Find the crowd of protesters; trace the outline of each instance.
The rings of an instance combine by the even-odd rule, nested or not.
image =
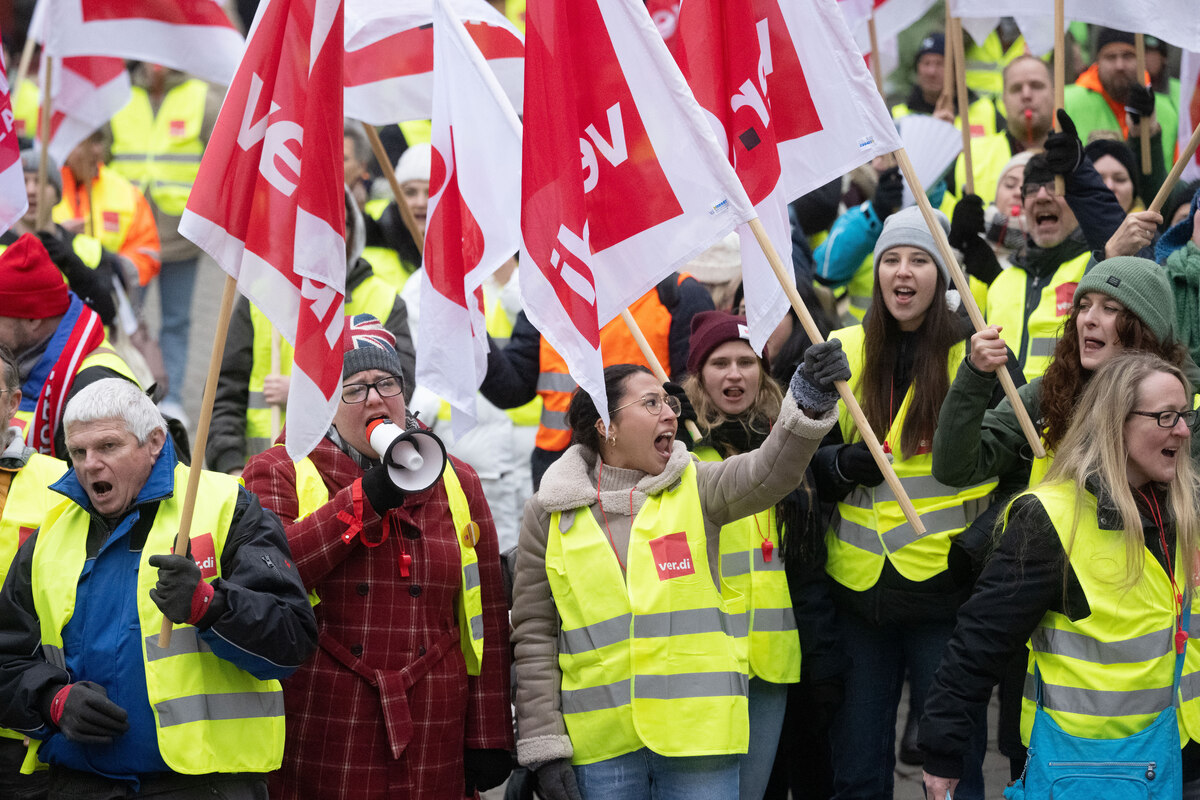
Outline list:
[[[294,463],[286,451],[292,348],[245,297],[232,313],[204,452],[191,452],[187,349],[196,277],[211,267],[177,228],[220,104],[221,89],[157,65],[134,64],[132,101],[40,182],[35,82],[12,87],[30,210],[0,240],[0,482],[0,793],[4,798],[454,798],[633,799],[892,798],[898,759],[921,767],[929,797],[984,798],[989,700],[998,692],[997,741],[1013,781],[1030,796],[1108,796],[1121,780],[1154,797],[1200,797],[1200,652],[1187,640],[1200,555],[1195,437],[1200,379],[1200,190],[1182,183],[1159,211],[1149,209],[1178,153],[1179,91],[1169,46],[1147,36],[1148,75],[1136,75],[1134,34],[1098,27],[1074,43],[1064,108],[1054,109],[1053,70],[1006,21],[967,49],[972,176],[961,156],[931,188],[936,234],[905,196],[897,164],[883,157],[791,203],[795,284],[825,342],[812,342],[793,310],[757,354],[749,340],[736,235],[712,247],[628,307],[665,380],[621,317],[600,328],[606,414],[522,310],[516,256],[482,286],[489,352],[473,431],[452,431],[450,405],[415,380],[421,253],[434,157],[420,124],[382,130],[401,195],[394,198],[359,122],[344,121],[346,308],[341,391],[332,425],[310,455]],[[946,36],[933,30],[921,41],[893,116],[925,114],[962,126],[956,98],[944,95]],[[144,300],[157,285],[160,330],[150,333]],[[183,515],[193,514],[188,552],[173,552]],[[193,465],[202,466],[193,509],[183,500]],[[909,524],[898,488],[909,498],[925,532]],[[420,452],[407,469],[391,454],[399,446]],[[1035,456],[1021,420],[1027,417],[1045,454]],[[972,326],[967,302],[978,304],[986,325]],[[1006,371],[1019,403],[999,388]]]

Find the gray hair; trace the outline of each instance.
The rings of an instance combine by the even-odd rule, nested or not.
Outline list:
[[[373,152],[367,136],[361,123],[347,118],[344,122],[343,132],[344,138],[351,141],[355,158],[368,170],[373,160]]]
[[[68,430],[72,424],[117,419],[124,421],[127,429],[137,440],[139,444],[144,444],[154,429],[159,429],[168,434],[165,420],[153,402],[136,384],[121,378],[106,378],[88,385],[68,401],[63,418],[64,430]]]

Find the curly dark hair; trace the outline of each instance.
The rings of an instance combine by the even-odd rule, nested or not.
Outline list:
[[[1043,439],[1052,450],[1061,442],[1070,424],[1072,415],[1092,372],[1083,367],[1080,360],[1077,321],[1080,311],[1079,305],[1075,303],[1065,323],[1050,364],[1043,376],[1040,393],[1040,407],[1043,420]],[[1188,359],[1187,349],[1176,340],[1161,342],[1144,322],[1128,309],[1123,308],[1118,314],[1115,327],[1118,338],[1125,349],[1150,352],[1182,370]]]

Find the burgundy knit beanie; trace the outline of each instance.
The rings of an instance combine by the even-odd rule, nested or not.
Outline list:
[[[26,233],[0,254],[0,316],[28,319],[42,319],[65,314],[70,304],[68,289],[62,274],[51,260],[49,255],[39,239],[34,235]]]
[[[718,310],[708,310],[696,314],[691,321],[687,369],[690,374],[698,374],[709,355],[718,347],[726,342],[739,339],[749,342],[749,333],[745,317]]]

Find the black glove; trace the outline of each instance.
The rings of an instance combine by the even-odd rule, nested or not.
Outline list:
[[[190,558],[173,554],[157,554],[149,558],[148,565],[159,569],[158,580],[154,589],[150,590],[149,595],[167,619],[176,624],[188,623],[193,617],[193,603],[202,580],[200,567]]]
[[[473,797],[476,790],[483,791],[499,785],[508,777],[512,770],[512,757],[509,751],[501,749],[466,749],[464,753],[465,797]]]
[[[101,274],[87,267],[73,250],[67,241],[48,231],[41,231],[36,234],[49,254],[51,260],[67,280],[71,288],[85,303],[99,314],[105,326],[112,325],[116,318],[116,307],[112,297],[111,287],[107,286]]]
[[[845,695],[844,681],[843,677],[832,677],[814,681],[802,680],[798,687],[806,724],[812,731],[824,731],[829,728],[843,704]]]
[[[698,418],[695,410],[689,399],[685,390],[681,385],[672,381],[669,381],[663,384],[663,388],[666,393],[671,396],[676,397],[680,405],[680,411],[678,415],[679,426],[681,427],[688,421],[696,422]]]
[[[403,504],[407,494],[393,483],[388,473],[388,467],[382,464],[366,470],[361,480],[363,492],[373,509],[380,515]]]
[[[804,360],[797,368],[789,384],[791,395],[800,407],[818,414],[824,414],[836,405],[839,397],[834,382],[849,380],[851,374],[847,358],[838,339],[833,339],[825,342],[810,345],[804,353]]]
[[[1139,84],[1135,84],[1130,87],[1125,106],[1127,113],[1131,115],[1130,122],[1131,126],[1139,124],[1142,118],[1151,116],[1155,109],[1155,94],[1150,87]]]
[[[878,486],[883,480],[883,476],[866,443],[861,441],[852,444],[844,445],[837,451],[836,468],[846,482],[869,487]]]
[[[125,733],[129,728],[126,711],[110,700],[104,687],[89,681],[64,685],[52,695],[47,716],[69,741],[87,744],[110,744],[115,736]]]
[[[569,759],[564,758],[549,761],[537,768],[535,774],[537,781],[537,793],[544,800],[582,800],[577,784],[575,775]]]
[[[1055,174],[1066,175],[1072,173],[1081,164],[1083,157],[1083,147],[1078,135],[1075,124],[1065,110],[1060,108],[1057,113],[1060,131],[1049,134],[1045,144],[1045,155],[1050,168]]]
[[[903,180],[898,167],[892,167],[880,175],[874,196],[871,202],[876,215],[881,223],[889,216],[900,209],[903,197]]]
[[[964,194],[955,207],[948,237],[949,244],[960,251],[965,252],[971,240],[978,239],[985,230],[984,200],[975,194]]]

